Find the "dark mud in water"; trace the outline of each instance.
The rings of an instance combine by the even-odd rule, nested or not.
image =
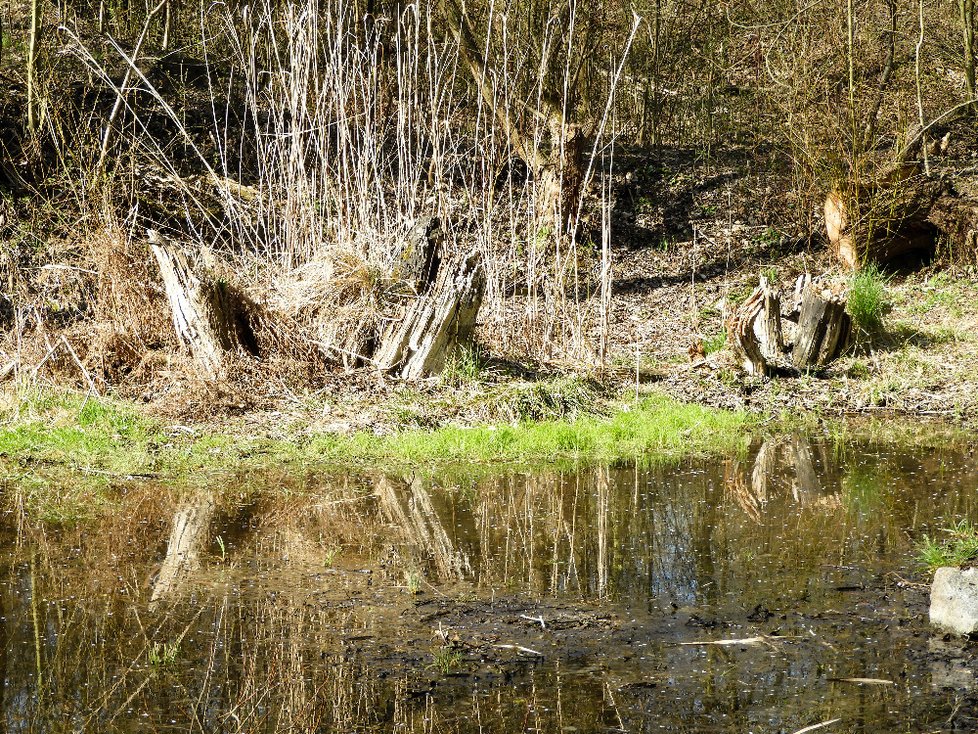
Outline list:
[[[150,483],[120,487],[120,511],[95,524],[37,530],[16,509],[8,512],[1,531],[0,724],[8,731],[297,732],[335,731],[488,732],[794,732],[826,722],[819,732],[972,730],[978,727],[978,661],[973,644],[934,633],[926,626],[927,581],[913,564],[914,541],[965,516],[978,521],[978,463],[965,447],[941,450],[883,443],[834,443],[799,435],[759,443],[746,455],[665,469],[601,468],[574,474],[518,474],[480,481],[381,476],[233,478],[205,490],[178,493]],[[11,488],[14,509],[27,490]]]

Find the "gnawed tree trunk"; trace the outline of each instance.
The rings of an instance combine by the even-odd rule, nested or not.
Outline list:
[[[384,338],[375,361],[381,369],[396,372],[406,379],[412,380],[441,370],[447,358],[458,346],[471,340],[485,291],[485,277],[479,253],[472,253],[454,266],[450,263],[444,263],[430,292],[419,297],[408,309],[403,319],[392,327]]]
[[[825,226],[833,253],[840,263],[853,270],[872,262],[883,264],[916,253],[924,255],[934,251],[938,229],[927,218],[934,203],[947,191],[943,181],[924,177],[914,164],[901,164],[887,168],[874,179],[834,191],[828,195],[824,206]]]
[[[778,372],[792,373],[823,366],[836,357],[846,345],[850,331],[850,320],[845,311],[846,298],[815,282],[808,276],[801,276],[796,284],[794,304],[789,314],[782,315],[781,294],[762,277],[760,285],[738,309],[728,321],[728,340],[741,362],[742,368],[749,374],[768,375]]]
[[[157,232],[150,230],[148,236],[153,254],[158,262],[172,313],[175,330],[180,342],[187,347],[208,378],[215,379],[223,374],[226,358],[231,353],[257,353],[256,343],[245,309],[246,299],[227,284],[217,279],[203,263],[193,262],[186,252],[178,246],[163,239]]]

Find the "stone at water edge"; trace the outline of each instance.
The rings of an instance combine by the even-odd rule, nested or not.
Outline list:
[[[941,567],[936,570],[931,590],[930,619],[931,624],[960,635],[968,635],[978,632],[978,568],[963,570],[953,567]]]

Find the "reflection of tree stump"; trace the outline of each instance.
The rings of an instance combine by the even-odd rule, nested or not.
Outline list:
[[[216,502],[212,493],[202,493],[189,500],[175,512],[165,557],[153,585],[150,600],[151,611],[163,600],[167,599],[175,593],[182,578],[189,572],[197,568],[200,554],[209,539],[209,527],[216,508]]]
[[[841,466],[833,462],[829,445],[802,434],[768,438],[760,446],[749,472],[737,462],[725,472],[725,485],[727,493],[743,510],[752,521],[760,523],[767,505],[778,496],[789,497],[798,506],[804,508],[836,508],[842,504],[840,492],[843,473]]]
[[[400,532],[405,543],[419,550],[432,560],[439,574],[446,579],[460,579],[471,572],[470,560],[456,549],[433,505],[431,497],[420,479],[415,478],[406,488],[398,487],[389,477],[381,477],[377,485],[377,489],[381,507],[389,522],[395,525]]]

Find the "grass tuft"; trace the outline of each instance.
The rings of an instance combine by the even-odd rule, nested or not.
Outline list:
[[[978,529],[967,520],[961,520],[956,524],[943,530],[944,537],[939,540],[926,535],[918,546],[918,558],[920,563],[932,571],[945,566],[959,567],[974,565],[978,558]]]
[[[870,334],[878,331],[882,328],[883,317],[889,305],[887,294],[889,278],[885,276],[876,264],[870,263],[852,275],[849,285],[849,294],[847,308],[855,326],[861,333]]]

